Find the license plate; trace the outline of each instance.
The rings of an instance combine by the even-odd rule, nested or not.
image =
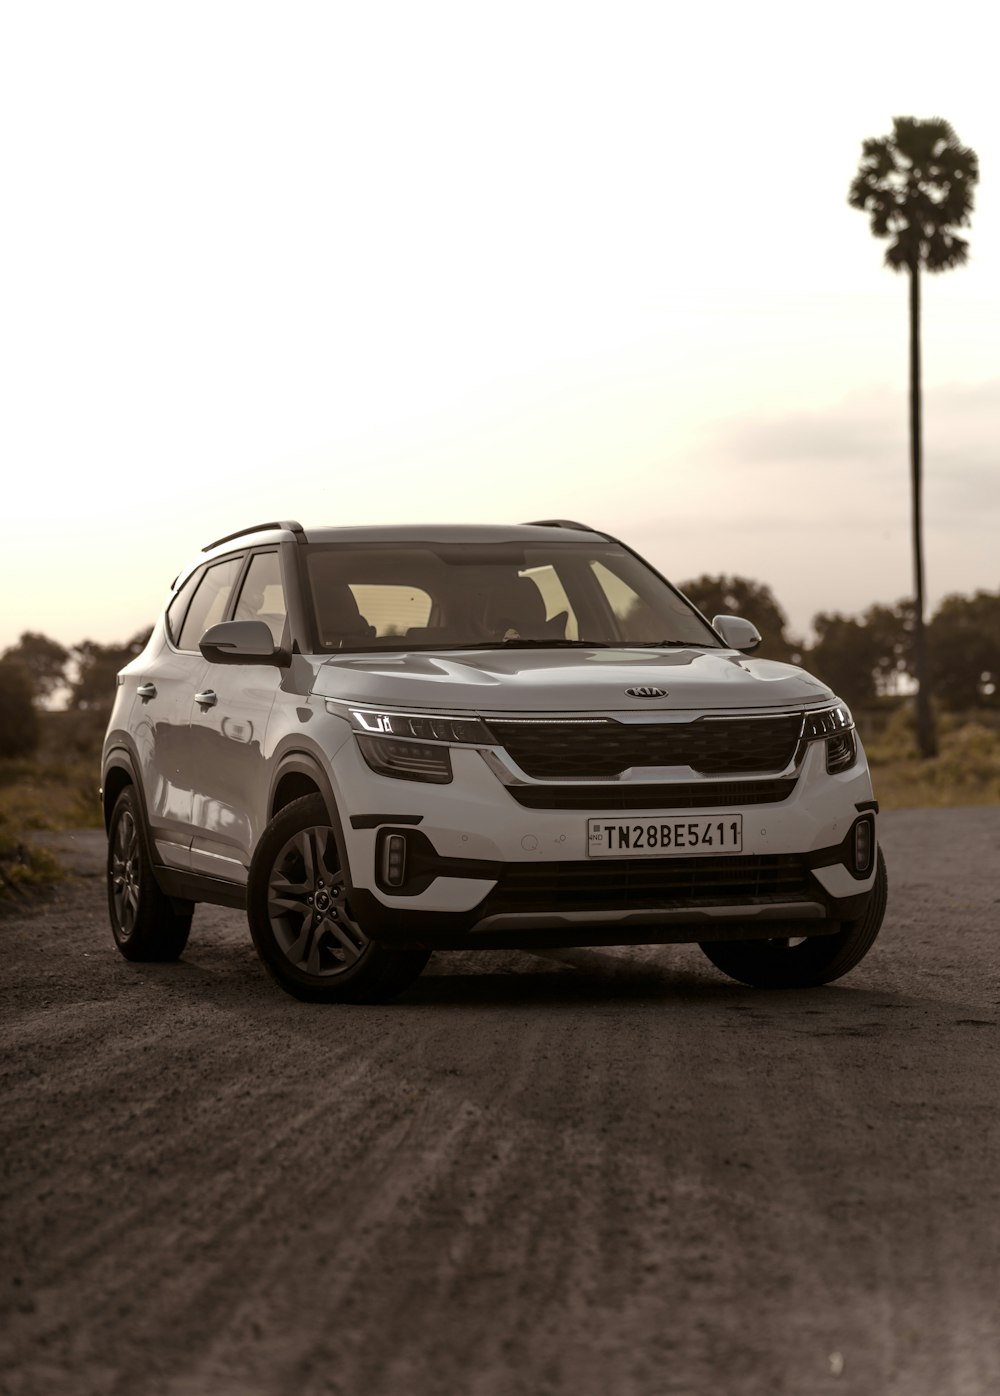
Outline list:
[[[712,818],[688,818],[653,814],[627,820],[605,817],[588,819],[588,852],[590,856],[682,856],[694,854],[728,854],[742,852],[742,814],[716,814]]]

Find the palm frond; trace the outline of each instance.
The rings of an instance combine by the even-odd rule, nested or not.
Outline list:
[[[884,264],[890,269],[896,272],[906,270],[911,266],[912,260],[907,242],[897,239],[887,247],[884,257]]]
[[[968,253],[968,241],[943,230],[935,230],[927,240],[922,260],[924,265],[929,272],[937,272],[967,263]]]
[[[886,265],[895,270],[919,264],[937,272],[966,262],[968,244],[953,231],[969,224],[974,204],[973,191],[979,175],[978,157],[971,148],[961,145],[949,123],[937,116],[926,120],[897,115],[891,136],[864,139],[858,170],[847,193],[849,206],[868,212],[873,236],[893,239],[885,254]]]

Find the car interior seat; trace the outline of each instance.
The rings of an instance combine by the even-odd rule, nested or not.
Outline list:
[[[483,624],[487,634],[499,640],[507,638],[540,640],[565,637],[566,612],[548,619],[545,601],[535,583],[528,577],[515,576],[487,594],[483,614]]]
[[[317,590],[316,607],[320,641],[324,647],[342,647],[347,641],[373,638],[377,631],[360,612],[354,595],[347,583],[334,583]]]

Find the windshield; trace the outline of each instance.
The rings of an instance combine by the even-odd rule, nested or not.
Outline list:
[[[312,544],[303,548],[318,651],[397,651],[574,645],[596,647],[693,645],[718,648],[719,640],[685,600],[637,558],[616,543],[463,544],[461,543]]]

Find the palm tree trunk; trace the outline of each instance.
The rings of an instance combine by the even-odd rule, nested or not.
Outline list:
[[[937,753],[937,744],[931,703],[924,619],[924,577],[922,527],[922,388],[921,383],[919,262],[914,257],[909,266],[910,382],[910,424],[913,550],[915,607],[914,644],[915,671],[918,686],[916,698],[916,729],[918,748],[922,757],[929,758]]]

